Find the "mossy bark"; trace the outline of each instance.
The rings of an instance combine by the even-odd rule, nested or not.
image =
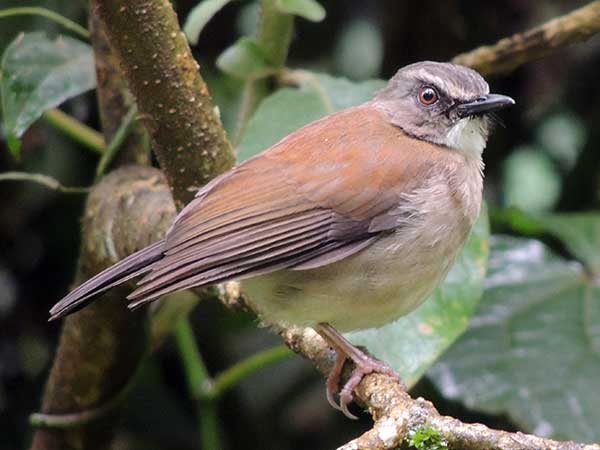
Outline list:
[[[206,85],[199,72],[199,66],[193,57],[187,41],[179,26],[175,12],[167,0],[96,0],[91,2],[106,26],[111,46],[120,59],[122,71],[136,99],[140,115],[152,138],[152,147],[171,187],[178,210],[190,200],[196,190],[216,175],[225,171],[234,164],[235,158],[221,122],[219,112],[212,101]]]

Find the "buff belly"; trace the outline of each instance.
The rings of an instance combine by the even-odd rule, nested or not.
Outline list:
[[[267,324],[310,326],[326,321],[341,331],[379,327],[408,313],[421,304],[444,279],[468,235],[471,226],[458,217],[431,215],[426,222],[412,228],[395,231],[383,236],[369,247],[341,261],[315,269],[299,271],[286,270],[243,281],[243,285],[253,305]]]

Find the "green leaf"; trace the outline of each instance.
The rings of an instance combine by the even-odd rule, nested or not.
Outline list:
[[[226,5],[233,0],[203,0],[192,9],[188,15],[183,29],[189,41],[192,45],[198,44],[199,36],[206,24]]]
[[[242,37],[234,44],[225,50],[218,58],[216,64],[223,72],[245,80],[252,79],[257,79],[272,74],[277,68],[268,58],[265,53],[255,40],[246,37]]]
[[[573,439],[580,442],[600,440],[600,287],[589,280],[580,264],[558,257],[539,241],[521,238],[495,237],[492,242],[485,294],[468,330],[432,369],[430,375],[445,396],[452,399],[459,399],[469,407],[494,414],[506,414],[527,431],[559,439]]]
[[[20,154],[21,144],[20,139],[17,137],[13,135],[9,134],[7,134],[7,141],[8,147],[11,152],[15,158],[16,159],[18,159]]]
[[[326,17],[326,11],[316,0],[276,0],[275,6],[282,12],[299,16],[314,22],[320,22]]]
[[[493,224],[500,224],[505,225],[520,233],[528,235],[536,235],[538,236],[545,232],[541,223],[532,215],[526,213],[515,207],[508,207],[510,208],[496,209],[491,214],[491,220]]]
[[[540,214],[528,214],[516,209],[509,209],[499,213],[499,219],[507,223],[514,229],[522,233],[539,235],[545,232],[551,234],[560,240],[574,257],[581,261],[594,276],[600,277],[600,232],[600,212]]]
[[[20,34],[6,49],[2,57],[0,87],[5,132],[12,151],[18,157],[19,139],[29,126],[34,122],[47,110],[57,106],[66,100],[95,87],[96,83],[92,48],[90,46],[67,36],[60,36],[53,40],[41,32]]]
[[[587,268],[596,276],[600,276],[600,212],[589,212],[585,213],[546,214],[535,216],[546,231],[552,234],[561,240],[573,255],[586,265]]]
[[[487,211],[483,211],[467,243],[445,281],[425,303],[412,313],[392,323],[378,329],[371,329],[348,334],[348,338],[355,344],[365,346],[373,355],[389,364],[399,372],[404,382],[409,386],[413,386],[425,372],[456,339],[467,329],[468,323],[483,293],[483,281],[485,276],[488,254],[489,225],[487,217]]]
[[[332,77],[327,75],[308,72],[298,72],[300,88],[283,88],[268,97],[262,102],[249,122],[238,148],[239,159],[243,161],[274,144],[287,135],[312,121],[331,113],[370,100],[375,92],[384,86],[384,82],[380,80],[372,80],[359,83],[353,83],[345,79]]]

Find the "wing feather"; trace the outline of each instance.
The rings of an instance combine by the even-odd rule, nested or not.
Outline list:
[[[239,279],[281,269],[309,270],[341,260],[369,246],[383,233],[397,227],[397,221],[386,219],[408,193],[418,187],[431,164],[432,147],[411,138],[385,120],[374,110],[363,106],[332,115],[311,124],[288,137],[267,151],[239,166],[207,186],[189,206],[184,209],[167,235],[162,260],[156,262],[129,297],[132,306],[138,306],[168,293],[193,287],[198,287],[235,278]]]

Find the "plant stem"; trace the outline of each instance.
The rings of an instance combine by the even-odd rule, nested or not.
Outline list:
[[[245,83],[242,91],[240,105],[237,114],[237,118],[232,140],[234,147],[238,146],[245,131],[248,122],[260,102],[268,93],[267,85],[263,79],[257,80],[247,80]]]
[[[27,181],[36,183],[61,193],[74,193],[79,194],[86,193],[90,190],[84,187],[70,187],[62,185],[59,181],[52,177],[42,174],[37,173],[15,172],[5,172],[0,174],[0,181]]]
[[[101,154],[105,151],[106,145],[104,139],[101,134],[65,113],[58,109],[52,109],[45,112],[43,117],[49,124],[58,129],[78,143],[95,152]]]
[[[281,12],[277,6],[277,0],[260,0],[260,7],[261,9],[256,39],[259,46],[262,48],[269,60],[273,62],[276,66],[283,67],[286,61],[293,32],[293,15]]]
[[[211,384],[212,382],[197,346],[191,325],[187,316],[179,321],[175,328],[174,333],[179,353],[181,357],[184,367],[188,389],[193,398],[200,398],[203,394],[206,385]]]
[[[91,423],[109,414],[121,405],[136,384],[142,371],[142,364],[140,364],[124,388],[113,397],[104,403],[97,407],[82,411],[70,414],[56,414],[34,413],[30,415],[29,420],[31,426],[40,427],[66,429],[80,427]],[[145,354],[142,359],[145,359]]]
[[[41,16],[51,20],[59,24],[65,28],[73,32],[86,40],[90,38],[90,32],[75,22],[51,10],[41,7],[14,7],[0,10],[0,18],[23,15],[32,15]]]
[[[293,16],[279,11],[274,0],[260,0],[260,19],[256,37],[256,41],[265,53],[269,60],[281,68],[285,64],[293,31]],[[244,86],[240,108],[238,114],[233,140],[234,146],[239,145],[248,121],[261,101],[269,92],[267,80],[264,78],[247,81]]]
[[[123,118],[111,142],[103,153],[96,170],[96,183],[103,176],[106,170],[122,146],[125,140],[129,134],[135,122],[137,111],[136,105],[135,104],[130,107],[127,113]]]
[[[199,423],[198,423],[200,431],[201,445],[201,450],[219,450],[221,446],[220,443],[218,414],[218,403],[217,399],[212,399],[208,400],[199,401],[197,415]]]
[[[209,375],[198,348],[191,325],[187,316],[179,321],[175,328],[175,337],[177,345],[184,367],[189,394],[197,403],[197,413],[201,444],[202,450],[218,450],[220,446],[218,431],[218,423],[217,398],[204,393],[212,391],[212,380]]]
[[[241,361],[219,374],[213,381],[210,395],[215,398],[219,398],[226,392],[232,388],[242,380],[259,369],[280,361],[287,358],[293,354],[291,350],[286,345],[280,345],[257,353]]]

